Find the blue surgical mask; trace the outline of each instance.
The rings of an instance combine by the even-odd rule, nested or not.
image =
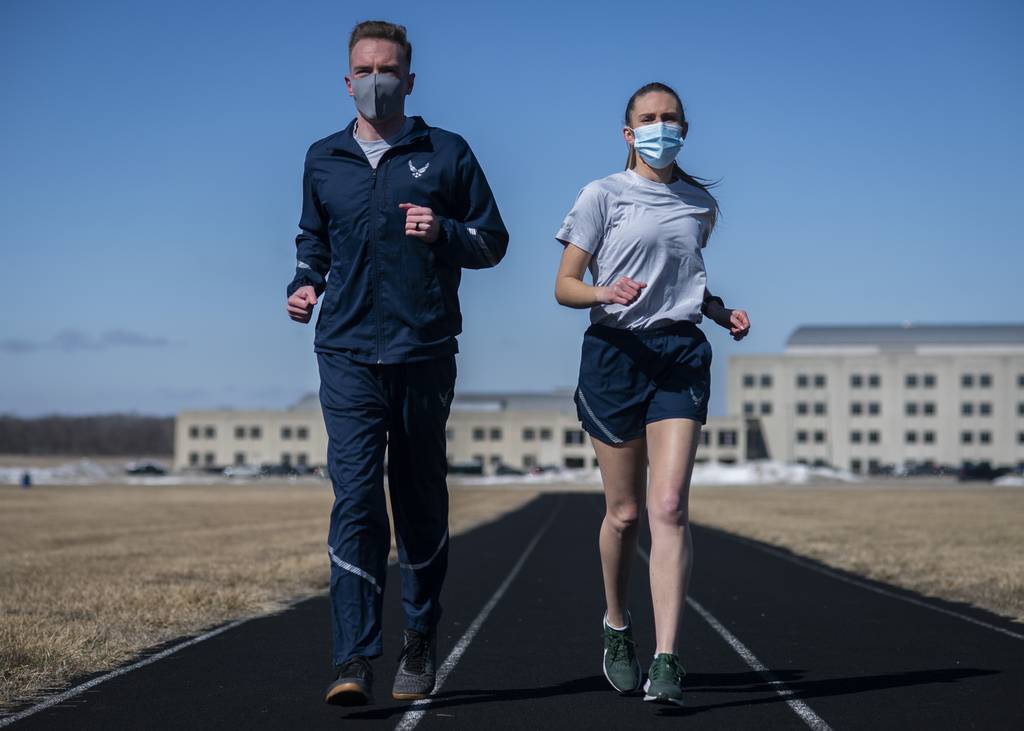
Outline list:
[[[634,135],[634,147],[637,152],[650,167],[657,169],[665,168],[674,162],[683,144],[681,127],[673,124],[655,123],[633,129]]]

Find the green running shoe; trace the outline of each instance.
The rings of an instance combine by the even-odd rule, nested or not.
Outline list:
[[[613,629],[607,623],[607,614],[603,622],[604,642],[603,669],[605,676],[614,689],[621,694],[625,694],[637,690],[641,681],[641,668],[636,656],[635,647],[631,629],[631,621],[624,630]]]
[[[643,701],[684,705],[681,684],[685,671],[675,655],[664,653],[656,655],[648,673],[648,679],[644,686],[645,695]]]

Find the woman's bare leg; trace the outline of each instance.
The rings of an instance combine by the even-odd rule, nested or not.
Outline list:
[[[601,526],[599,539],[609,624],[615,627],[625,627],[627,620],[628,590],[630,571],[635,554],[638,534],[638,522],[642,510],[647,470],[645,440],[640,438],[615,446],[592,439],[597,456],[606,498],[606,513]]]
[[[647,503],[652,539],[650,559],[650,579],[655,617],[656,653],[676,654],[677,639],[693,561],[692,539],[688,519],[688,501],[691,476],[701,428],[699,422],[688,419],[668,419],[647,424],[647,442],[651,472]]]

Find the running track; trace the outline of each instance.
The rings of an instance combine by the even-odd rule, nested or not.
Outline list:
[[[327,598],[309,599],[280,614],[237,624],[167,655],[43,708],[30,708],[0,721],[17,729],[179,729],[183,728],[334,729],[341,723],[371,729],[500,729],[685,727],[689,729],[1024,728],[1024,627],[983,612],[926,598],[829,569],[791,554],[708,528],[694,526],[697,561],[683,632],[688,706],[679,709],[642,703],[638,697],[622,698],[609,691],[600,670],[602,600],[596,538],[602,502],[597,494],[546,494],[499,521],[453,539],[440,651],[444,684],[430,701],[404,705],[389,699],[401,620],[397,568],[391,570],[385,613],[386,656],[375,662],[377,705],[358,709],[329,708],[320,700],[330,672]],[[632,589],[632,609],[644,667],[653,649],[649,588],[641,555]]]

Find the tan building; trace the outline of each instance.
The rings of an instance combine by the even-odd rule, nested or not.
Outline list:
[[[456,394],[447,428],[449,462],[461,468],[478,463],[486,475],[506,468],[527,471],[537,467],[590,468],[597,466],[593,449],[577,418],[571,390],[538,393]],[[317,397],[314,393],[286,411],[186,411],[177,416],[174,466],[176,470],[221,468],[231,465],[281,464],[319,466],[326,464],[327,437]],[[763,455],[763,443],[757,418],[711,418],[702,435],[697,457],[698,461],[716,460],[732,464]]]
[[[760,419],[771,458],[847,468],[855,472],[869,472],[893,466],[925,464],[957,466],[964,462],[988,462],[994,465],[1024,465],[1024,325],[912,325],[904,326],[806,326],[793,332],[782,355],[735,355],[730,358],[728,388],[730,412]]]

